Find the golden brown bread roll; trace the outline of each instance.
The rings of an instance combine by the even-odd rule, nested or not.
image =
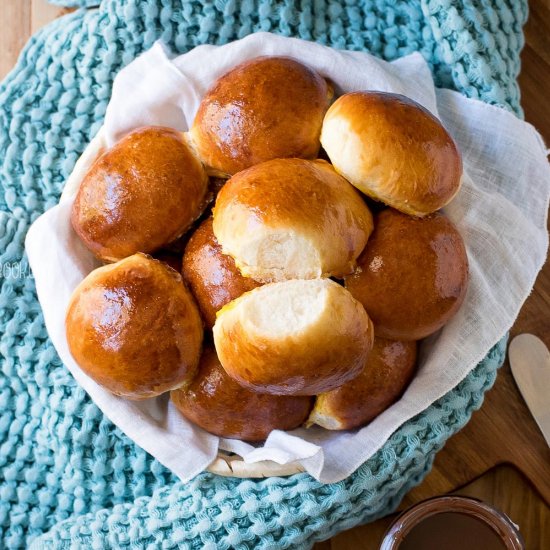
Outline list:
[[[373,348],[369,355],[364,368],[358,376],[335,390],[319,395],[316,399],[314,408],[308,420],[308,424],[316,424],[330,430],[350,430],[364,425],[372,420],[397,400],[401,395],[413,376],[416,364],[416,342],[404,342],[375,338]]]
[[[345,285],[352,295],[364,305],[373,321],[376,335],[381,337],[398,340],[419,340],[438,330],[457,312],[465,297],[468,280],[468,262],[465,247],[460,234],[453,224],[442,214],[436,213],[423,218],[413,218],[388,208],[377,216],[374,232],[358,261],[358,271],[345,278]]]
[[[213,349],[206,348],[201,358],[197,375],[189,385],[172,391],[170,398],[182,415],[208,432],[222,437],[239,439],[247,441],[264,441],[272,430],[292,430],[303,424],[307,418],[312,406],[312,398],[304,396],[281,396],[255,393],[241,386],[226,374]]]
[[[318,73],[295,60],[284,57],[259,57],[239,65],[218,79],[202,100],[190,132],[200,157],[213,174],[232,175],[246,168],[270,159],[295,157],[304,158],[315,158],[320,146],[319,139],[323,117],[332,97],[332,90]]]
[[[237,268],[233,259],[229,256],[223,254],[221,248],[214,235],[212,227],[212,218],[210,217],[203,222],[195,232],[189,241],[184,253],[182,273],[198,304],[206,327],[211,329],[215,322],[217,312],[225,305],[250,290],[261,284],[250,278],[243,277]]]
[[[410,215],[421,216],[434,212],[450,202],[459,190],[462,172],[461,156],[453,140],[438,120],[427,110],[412,100],[401,95],[381,92],[353,92],[340,97],[327,112],[323,124],[321,142],[336,170],[361,191],[371,197]]]
[[[158,127],[144,127],[130,133],[97,159],[83,178],[73,205],[71,221],[75,230],[86,246],[99,258],[105,261],[115,261],[139,252],[152,252],[178,238],[200,214],[206,205],[207,176],[200,162],[184,140],[182,134],[168,128]]]
[[[265,285],[244,294],[220,310],[213,330],[214,340],[219,359],[226,372],[240,384],[254,391],[279,395],[314,395],[336,388],[357,375],[363,367],[372,345],[373,335],[372,323],[364,309],[343,287],[328,279],[295,280]]]
[[[214,209],[213,231],[225,254],[232,256],[242,274],[262,282],[277,281],[296,278],[310,279],[325,276],[341,277],[353,270],[357,258],[363,249],[373,228],[372,214],[356,190],[326,162],[297,159],[277,159],[254,166],[232,177],[219,192]]]
[[[135,400],[153,397],[182,385],[190,380],[194,374],[199,360],[203,334],[202,325],[197,307],[178,273],[159,261],[139,253],[116,263],[101,267],[90,273],[74,291],[68,308],[66,320],[66,335],[70,351],[76,362],[87,375],[116,395]]]

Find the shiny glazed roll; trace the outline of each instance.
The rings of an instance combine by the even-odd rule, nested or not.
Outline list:
[[[373,348],[362,371],[358,376],[337,389],[317,396],[314,408],[308,420],[308,424],[316,424],[326,429],[333,430],[348,430],[363,426],[371,421],[396,401],[401,395],[413,377],[416,364],[417,347],[416,342],[404,342],[375,338]]]
[[[85,373],[113,394],[135,400],[150,398],[180,386],[193,378],[199,360],[203,335],[202,325],[198,310],[189,291],[185,287],[179,274],[164,263],[139,253],[113,264],[98,268],[89,274],[74,291],[68,309],[66,319],[66,337],[73,358]]]
[[[373,342],[373,326],[365,310],[343,287],[328,279],[295,280],[265,285],[246,293],[220,310],[213,330],[214,340],[219,359],[226,372],[241,385],[255,391],[279,395],[314,395],[336,388],[359,374],[365,363]]]
[[[345,285],[352,295],[365,306],[374,324],[376,336],[398,340],[420,340],[441,328],[458,311],[465,297],[468,281],[468,262],[464,243],[456,227],[442,214],[436,213],[424,218],[413,218],[388,208],[377,216],[374,232],[358,261],[358,271],[345,278]]]
[[[323,117],[332,97],[332,90],[318,73],[299,62],[287,57],[259,57],[239,65],[218,79],[202,100],[190,132],[200,157],[212,174],[231,175],[256,164],[275,158],[316,158],[320,146],[319,139]]]
[[[183,275],[193,294],[199,306],[201,314],[207,328],[211,329],[215,322],[217,312],[225,305],[250,290],[261,284],[250,278],[243,277],[237,268],[233,259],[229,256],[223,254],[221,248],[214,235],[212,228],[212,218],[207,218],[199,227],[188,242],[183,259]]]
[[[381,92],[353,92],[340,97],[327,112],[323,124],[321,142],[336,170],[366,195],[410,215],[423,216],[438,210],[451,201],[459,190],[462,173],[461,156],[452,138],[438,120],[431,113],[414,101],[401,95]]]
[[[201,359],[197,375],[189,385],[171,391],[171,400],[183,416],[210,433],[222,437],[239,439],[247,441],[264,441],[272,430],[292,430],[303,424],[307,418],[312,406],[312,398],[304,396],[280,396],[256,393],[241,386],[227,375],[220,363],[214,350],[206,347]]]
[[[224,253],[233,257],[242,274],[262,282],[279,281],[297,278],[311,279],[323,276],[341,277],[353,270],[357,258],[363,249],[373,228],[372,214],[356,190],[326,162],[297,159],[277,159],[254,166],[232,177],[219,192],[214,209],[213,231]]]
[[[208,178],[200,162],[183,138],[183,134],[168,128],[158,127],[143,127],[128,134],[97,159],[83,178],[73,205],[71,219],[73,227],[86,246],[100,259],[106,261],[115,261],[139,252],[152,252],[178,238],[201,213],[206,204]]]

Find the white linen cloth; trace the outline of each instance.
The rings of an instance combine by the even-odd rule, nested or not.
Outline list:
[[[99,407],[126,434],[184,481],[203,471],[216,457],[218,448],[239,453],[248,464],[267,459],[283,464],[298,460],[312,476],[323,482],[336,482],[348,476],[379,449],[398,427],[433,403],[459,383],[511,327],[545,259],[548,242],[546,224],[550,186],[550,169],[544,144],[534,128],[505,110],[466,98],[453,91],[435,89],[428,66],[418,53],[387,63],[365,53],[338,51],[313,43],[260,32],[224,46],[201,46],[172,60],[160,42],[129,65],[117,75],[103,128],[80,160],[68,182],[59,205],[44,213],[29,229],[26,246],[47,328],[61,359]],[[329,432],[317,427],[286,432],[274,431],[258,449],[241,441],[224,440],[207,433],[181,417],[165,396],[143,402],[130,402],[107,393],[80,370],[68,351],[64,327],[65,310],[74,287],[98,264],[77,238],[70,225],[70,208],[83,171],[103,146],[112,144],[130,130],[143,125],[158,124],[185,130],[190,126],[202,95],[218,76],[242,61],[261,55],[287,55],[302,61],[332,81],[338,93],[367,89],[397,92],[413,98],[438,116],[457,142],[463,156],[464,176],[461,191],[445,211],[464,236],[470,263],[470,283],[465,302],[457,315],[440,332],[423,342],[418,373],[403,398],[358,432]]]

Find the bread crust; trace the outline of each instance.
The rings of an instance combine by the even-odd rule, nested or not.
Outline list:
[[[162,262],[140,253],[119,262],[98,268],[88,275],[74,291],[67,311],[66,322],[66,337],[73,358],[86,374],[115,395],[136,400],[154,397],[190,381],[194,374],[199,360],[203,335],[203,329],[197,306],[178,273]]]
[[[375,228],[365,250],[358,260],[358,267],[355,273],[345,278],[345,285],[352,295],[364,305],[374,322],[376,336],[397,340],[419,340],[435,332],[451,319],[461,306],[465,297],[469,278],[467,253],[461,235],[449,219],[439,212],[423,218],[413,218],[392,209],[386,209],[377,216]]]
[[[317,424],[327,429],[348,430],[364,426],[375,418],[396,401],[397,401],[413,377],[416,368],[417,348],[416,342],[404,342],[375,338],[373,347],[362,370],[358,376],[335,390],[317,396],[314,408],[308,421],[309,424]]]
[[[214,325],[217,312],[226,304],[261,284],[253,279],[243,276],[237,268],[233,259],[229,256],[222,253],[222,249],[214,235],[212,227],[213,220],[211,216],[203,222],[195,232],[187,244],[183,258],[183,267],[182,272],[184,279],[189,286],[199,306],[206,328],[211,329]]]
[[[320,146],[319,139],[323,117],[332,97],[332,89],[318,73],[292,58],[271,56],[255,58],[239,65],[218,79],[203,97],[191,129],[190,135],[202,160],[213,174],[232,175],[246,168],[270,159],[296,157],[312,159],[316,157]]]
[[[186,143],[182,134],[171,129],[162,127],[144,127],[130,133],[101,155],[93,164],[82,180],[72,208],[71,221],[74,229],[86,246],[102,261],[115,261],[139,252],[150,253],[178,238],[200,215],[206,205],[208,178],[200,162]]]
[[[416,102],[402,95],[382,92],[353,92],[342,96],[330,107],[324,119],[321,140],[323,146],[336,170],[366,195],[410,215],[424,216],[438,210],[450,202],[459,190],[462,176],[462,159],[456,144],[437,118]]]
[[[312,407],[312,397],[280,396],[256,393],[241,386],[227,375],[220,363],[215,351],[211,348],[205,348],[199,364],[198,373],[189,385],[172,391],[169,397],[183,416],[210,433],[222,437],[239,439],[252,442],[265,440],[272,430],[293,430],[305,422]]]

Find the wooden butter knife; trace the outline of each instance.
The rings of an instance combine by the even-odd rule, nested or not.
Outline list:
[[[510,344],[508,352],[512,374],[523,397],[530,411],[542,432],[547,443],[550,447],[550,352],[542,340],[531,334],[522,334],[515,337]]]

